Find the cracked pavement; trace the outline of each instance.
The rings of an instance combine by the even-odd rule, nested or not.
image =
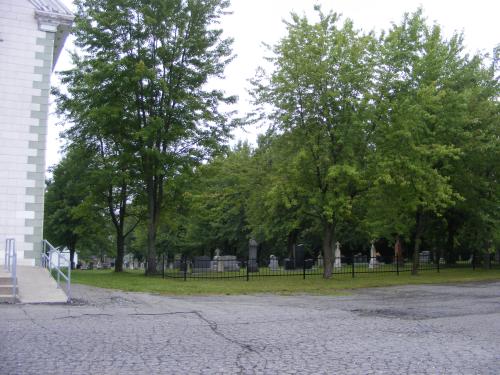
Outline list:
[[[171,297],[140,293],[129,293],[75,285],[73,289],[76,302],[72,305],[0,305],[0,375],[51,374],[195,374],[500,374],[500,282],[449,285],[424,285],[358,290],[347,296],[277,296],[273,295],[241,296]]]

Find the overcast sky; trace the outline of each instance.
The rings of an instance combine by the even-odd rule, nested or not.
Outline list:
[[[236,95],[240,98],[236,108],[242,115],[250,108],[246,91],[248,87],[248,79],[253,76],[257,67],[264,64],[262,59],[267,50],[262,46],[262,42],[272,45],[284,36],[285,30],[282,20],[288,19],[291,11],[314,17],[313,6],[320,3],[324,12],[331,10],[353,20],[356,27],[365,31],[388,29],[392,23],[398,23],[405,12],[412,12],[422,5],[424,14],[430,22],[435,22],[442,26],[444,35],[448,37],[455,31],[464,33],[466,49],[470,52],[491,52],[494,46],[500,43],[500,1],[493,0],[323,0],[232,0],[230,9],[233,13],[225,17],[221,25],[226,35],[234,38],[233,50],[237,57],[226,70],[226,80],[221,84],[228,94]],[[60,160],[58,134],[62,128],[54,124],[59,121],[55,115],[51,114],[49,120],[47,167],[56,163]],[[238,130],[235,134],[236,139],[248,140],[253,143],[261,129]],[[62,70],[70,67],[67,51],[74,48],[69,39],[55,69]],[[62,0],[72,10],[72,0]]]

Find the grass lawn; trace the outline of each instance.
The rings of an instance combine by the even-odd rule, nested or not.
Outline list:
[[[500,280],[500,269],[486,270],[478,269],[474,271],[469,268],[442,269],[440,273],[433,271],[423,271],[417,276],[411,276],[409,272],[402,273],[398,276],[394,273],[384,273],[362,274],[353,278],[348,275],[339,275],[327,281],[320,276],[308,276],[304,281],[301,276],[279,277],[253,277],[247,282],[244,278],[211,280],[200,279],[184,281],[180,279],[163,279],[159,277],[145,277],[143,271],[129,271],[121,273],[116,273],[111,270],[76,270],[72,272],[72,282],[76,283],[99,287],[129,291],[157,293],[167,295],[229,295],[270,293],[287,295],[292,294],[317,294],[324,295],[347,294],[351,289],[414,284],[425,284],[454,283],[476,281],[489,281]]]

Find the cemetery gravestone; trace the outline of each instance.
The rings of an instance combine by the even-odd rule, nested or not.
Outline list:
[[[419,262],[422,263],[429,263],[431,258],[430,255],[430,251],[421,251],[419,255]]]
[[[173,268],[176,269],[180,269],[181,267],[181,261],[182,255],[180,254],[175,254],[174,257]]]
[[[357,264],[364,264],[368,262],[367,256],[360,253],[356,253],[358,254],[354,255],[354,263]]]
[[[224,256],[219,256],[218,261],[223,264],[223,270],[233,272],[239,272],[240,268],[239,262],[237,261],[237,257],[233,255],[222,255]]]
[[[285,270],[291,270],[295,269],[294,259],[292,258],[285,258],[284,261],[284,266]]]
[[[270,256],[269,269],[272,271],[277,271],[279,267],[278,260],[276,256],[272,255]]]
[[[370,253],[370,257],[369,268],[372,269],[376,267],[377,265],[376,255],[376,251],[373,241],[372,243]]]
[[[304,259],[303,266],[304,269],[312,269],[314,265],[314,260],[312,259]]]
[[[248,272],[258,272],[257,256],[257,252],[258,244],[254,239],[250,239],[249,244],[249,252],[248,263],[247,268],[248,266]]]
[[[214,270],[218,272],[224,272],[224,262],[221,258],[220,252],[221,253],[220,249],[216,248],[215,253],[212,264],[212,270]]]
[[[340,243],[338,242],[336,242],[335,257],[334,264],[334,268],[340,268],[342,267],[341,262],[341,258]]]
[[[295,247],[295,268],[303,268],[304,264],[305,252],[305,248],[303,244],[300,244]]]
[[[403,265],[404,263],[402,247],[400,240],[398,236],[396,243],[395,244],[395,261],[398,262],[399,265]]]
[[[197,256],[193,258],[193,272],[206,272],[211,271],[212,262],[209,256]]]

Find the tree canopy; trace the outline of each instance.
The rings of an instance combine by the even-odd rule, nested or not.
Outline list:
[[[62,74],[68,92],[57,92],[59,110],[73,124],[67,135],[68,143],[92,156],[88,168],[95,171],[94,188],[102,185],[110,220],[116,224],[122,206],[144,220],[122,225],[122,233],[131,231],[130,246],[146,256],[150,273],[154,272],[158,252],[211,255],[216,248],[245,258],[249,237],[259,240],[261,258],[272,253],[287,257],[297,243],[307,243],[311,255],[324,254],[324,278],[332,275],[333,245],[338,240],[347,252],[368,252],[371,241],[382,240],[388,248],[399,238],[405,245],[405,257],[412,257],[416,273],[421,249],[432,250],[436,261],[445,257],[450,263],[471,251],[500,246],[498,162],[500,158],[498,51],[492,55],[466,54],[461,33],[445,38],[438,24],[429,24],[421,10],[408,14],[382,34],[360,32],[351,21],[318,8],[316,21],[291,13],[286,35],[271,48],[270,71],[261,70],[252,81],[252,93],[256,110],[247,118],[265,120],[270,126],[254,146],[242,143],[226,148],[232,124],[229,115],[220,111],[220,105],[235,102],[219,90],[207,89],[210,77],[222,77],[224,67],[231,61],[230,39],[224,39],[216,23],[228,5],[227,1],[129,1],[79,0],[75,36],[82,53],[74,56],[75,68]],[[72,168],[66,160],[60,168]],[[54,183],[63,176],[54,175]]]

